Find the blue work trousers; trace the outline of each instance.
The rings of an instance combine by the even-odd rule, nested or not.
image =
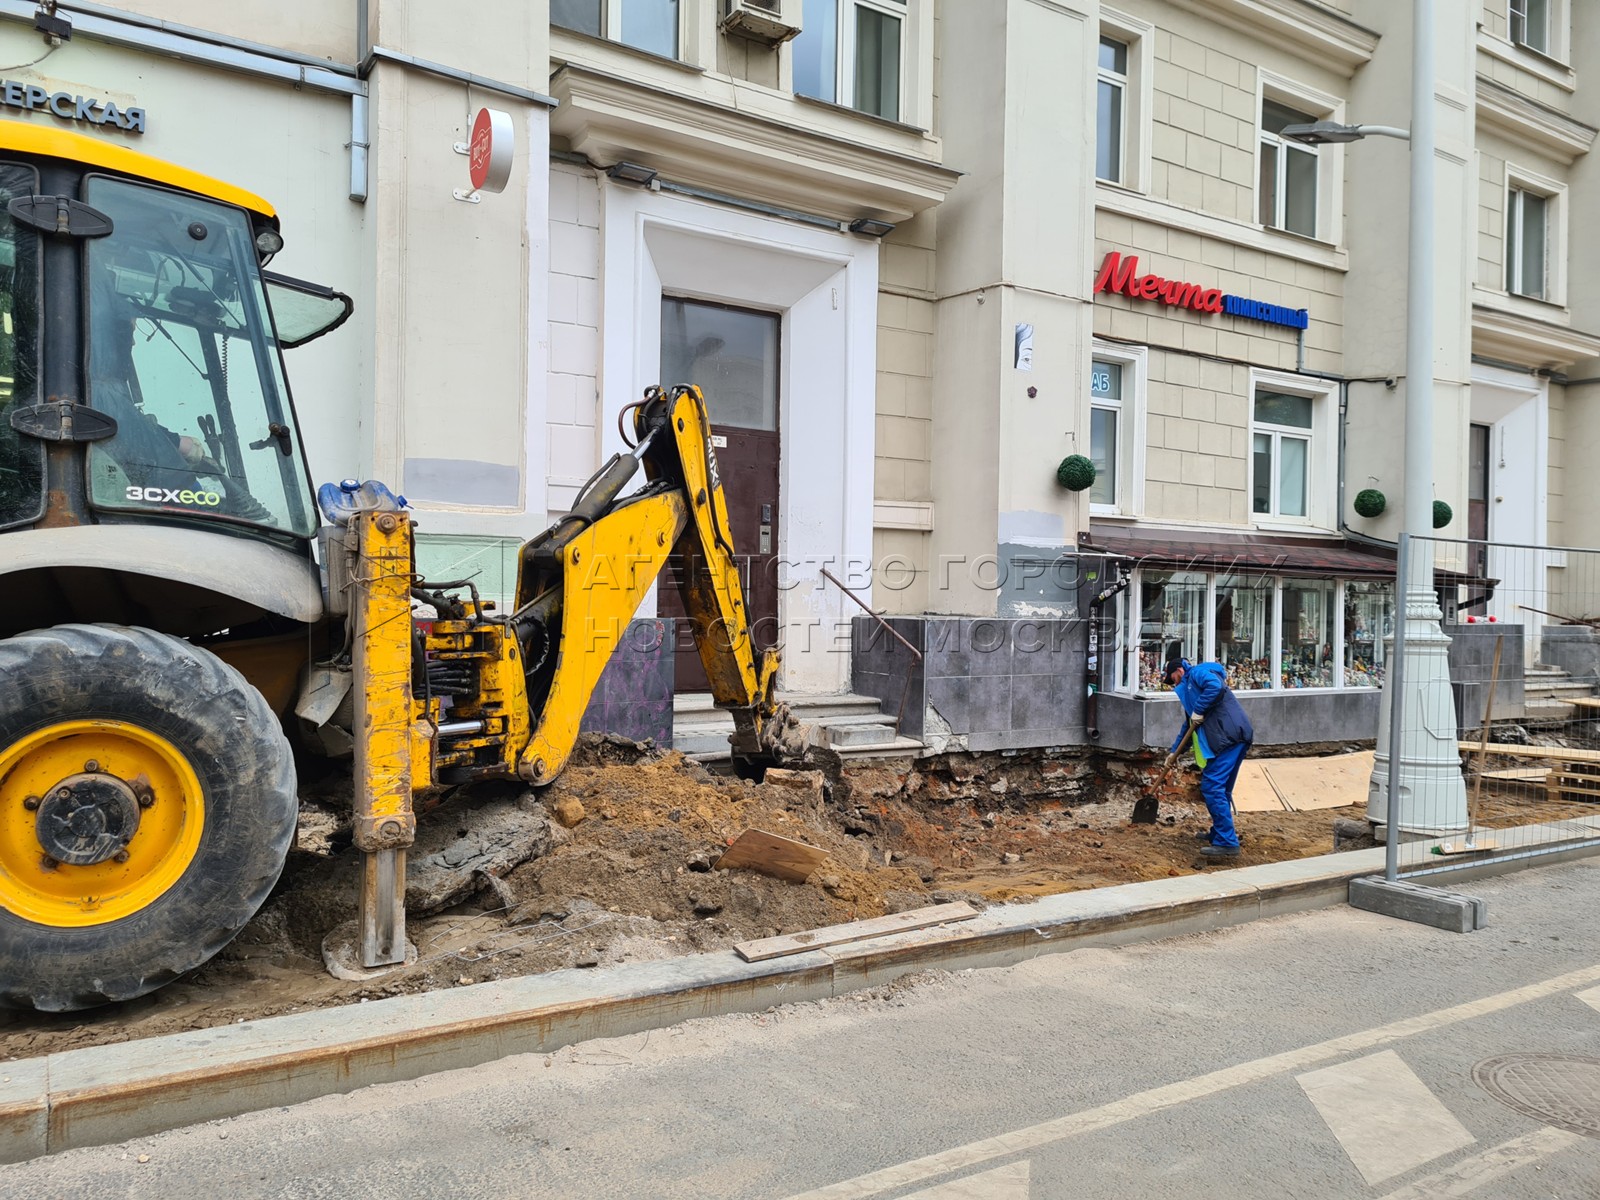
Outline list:
[[[1239,843],[1232,812],[1232,792],[1244,759],[1251,746],[1252,742],[1243,742],[1227,749],[1209,760],[1201,772],[1200,789],[1212,821],[1212,842],[1220,846],[1237,848]]]

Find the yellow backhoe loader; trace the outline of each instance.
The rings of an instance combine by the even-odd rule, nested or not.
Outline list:
[[[313,496],[280,353],[338,325],[351,311],[346,297],[263,270],[283,243],[272,206],[241,189],[111,144],[19,122],[0,121],[0,1005],[62,1011],[133,998],[199,966],[239,932],[280,877],[299,807],[290,736],[354,756],[354,844],[364,855],[358,958],[367,968],[404,961],[403,890],[415,798],[488,777],[548,784],[569,760],[589,698],[636,608],[674,552],[693,564],[682,576],[683,601],[716,701],[735,716],[734,763],[750,772],[804,753],[805,732],[775,699],[777,654],[753,650],[704,399],[694,386],[652,389],[623,415],[633,449],[603,466],[568,515],[522,548],[514,604],[499,613],[466,580],[430,582],[417,576],[410,516],[380,485],[327,486]],[[623,495],[642,467],[644,486]]]

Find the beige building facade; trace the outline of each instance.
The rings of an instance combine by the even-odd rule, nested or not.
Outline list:
[[[959,618],[992,618],[995,673],[1011,673],[1010,711],[1003,688],[928,682],[930,730],[948,725],[971,746],[1037,744],[1106,736],[1132,745],[1161,741],[1138,698],[1160,694],[1159,666],[1169,654],[1223,661],[1269,742],[1373,736],[1392,603],[1393,547],[1403,506],[1408,145],[1391,137],[1311,146],[1283,133],[1319,120],[1399,127],[1410,125],[1411,10],[1375,1],[1011,0],[990,6],[941,6],[941,47],[962,46],[961,70],[940,75],[938,131],[962,181],[937,211],[931,489],[906,489],[899,466],[879,474],[880,497],[929,504],[925,534],[879,534],[879,556],[906,555],[916,565],[914,586],[877,592],[932,640],[972,636]],[[1529,551],[1447,545],[1439,556],[1448,600],[1466,604],[1530,560],[1544,562],[1517,590],[1465,608],[1524,626],[1527,662],[1538,660],[1542,620],[1519,606],[1585,610],[1555,546],[1596,546],[1592,501],[1574,495],[1573,456],[1591,449],[1600,315],[1586,269],[1592,237],[1580,217],[1600,114],[1586,82],[1600,18],[1573,2],[1493,1],[1437,7],[1437,236],[1434,494],[1452,513],[1439,536],[1523,544]],[[1094,673],[1041,718],[1021,696],[1058,667],[1021,666],[1023,626],[1053,620],[1096,620]],[[1094,462],[1094,483],[1080,491],[1058,484],[1057,467],[1076,454]]]
[[[1394,539],[1404,502],[1407,145],[1393,138],[1308,147],[1283,131],[1313,121],[1409,124],[1410,11],[1375,0],[576,0],[477,5],[471,22],[416,0],[231,5],[133,0],[64,6],[74,37],[51,48],[32,27],[34,5],[0,6],[0,35],[19,84],[110,96],[149,114],[137,147],[261,192],[280,208],[287,245],[273,268],[338,287],[356,300],[352,324],[289,359],[313,476],[389,480],[418,508],[428,573],[475,577],[491,598],[511,591],[516,546],[565,507],[620,441],[616,413],[656,382],[699,381],[711,398],[763,641],[783,644],[790,692],[923,696],[906,729],[932,746],[1009,747],[1150,739],[1142,700],[1165,653],[1223,660],[1268,727],[1286,702],[1320,704],[1279,722],[1280,741],[1335,712],[1341,736],[1372,736]],[[1487,0],[1438,7],[1435,494],[1454,514],[1442,534],[1546,547],[1600,545],[1581,466],[1600,448],[1600,286],[1584,267],[1599,246],[1581,207],[1595,180],[1600,16],[1571,0]],[[461,146],[480,107],[511,115],[517,156],[506,191],[472,195]],[[924,660],[893,659],[828,574],[895,618]],[[1495,574],[1465,549],[1441,559],[1459,588]],[[1555,553],[1540,578],[1551,609],[1575,602]],[[640,615],[672,616],[666,592]]]

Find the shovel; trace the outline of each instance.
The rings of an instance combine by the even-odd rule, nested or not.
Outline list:
[[[1160,794],[1164,789],[1171,767],[1164,766],[1153,790],[1142,795],[1136,802],[1132,810],[1131,824],[1154,824],[1157,819]],[[1175,753],[1180,755],[1187,748],[1193,736],[1195,726],[1189,725]]]

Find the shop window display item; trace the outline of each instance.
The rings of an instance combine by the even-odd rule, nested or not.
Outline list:
[[[1394,597],[1392,584],[1377,582],[1351,582],[1346,584],[1344,613],[1345,625],[1345,660],[1343,670],[1343,684],[1348,687],[1380,687],[1383,681],[1386,656],[1385,639],[1393,636]]]
[[[1322,688],[1333,686],[1334,607],[1335,585],[1331,580],[1301,580],[1285,579],[1282,586],[1280,686],[1286,689]]]
[[[1273,583],[1269,577],[1224,575],[1217,578],[1214,618],[1216,658],[1226,669],[1229,687],[1236,691],[1272,688],[1271,658]]]
[[[1139,639],[1138,690],[1148,692],[1169,691],[1160,677],[1168,657],[1179,656],[1198,662],[1205,654],[1207,575],[1195,572],[1152,572],[1145,575],[1142,583]]]

